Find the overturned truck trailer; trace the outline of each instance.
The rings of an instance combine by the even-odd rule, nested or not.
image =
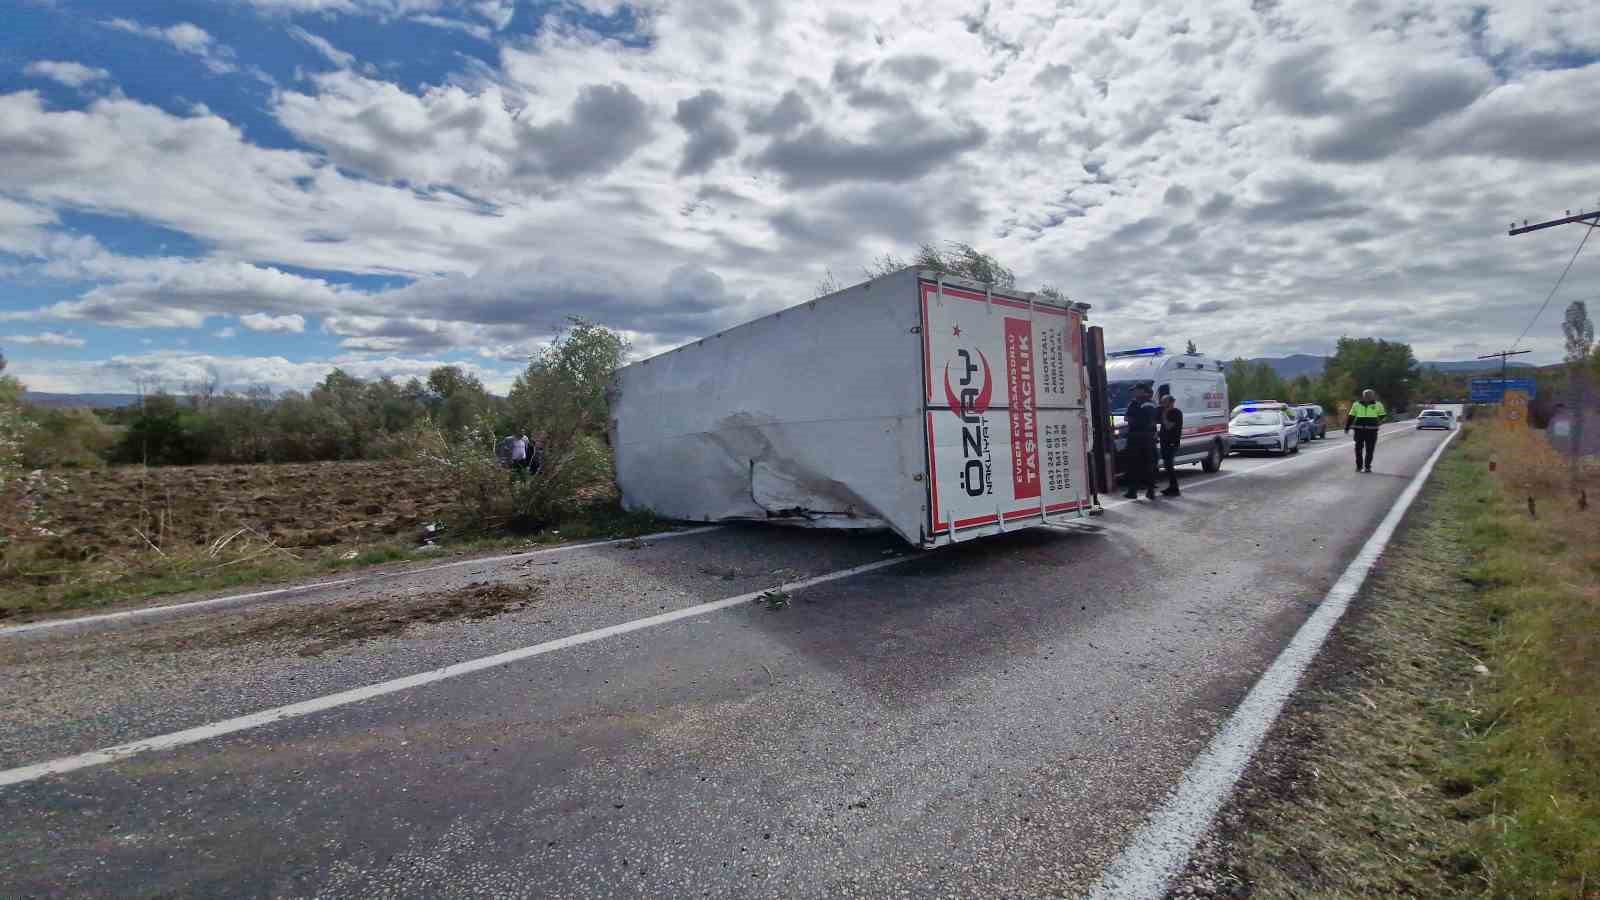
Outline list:
[[[619,370],[612,389],[611,438],[624,505],[675,519],[714,522],[759,520],[826,528],[888,528],[923,549],[1085,515],[1106,485],[1107,414],[1099,409],[1104,365],[1103,340],[1083,323],[1087,307],[908,268],[761,318]]]

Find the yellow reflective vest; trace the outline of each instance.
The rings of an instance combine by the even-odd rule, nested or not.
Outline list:
[[[1345,426],[1347,432],[1351,427],[1377,429],[1388,414],[1381,400],[1370,404],[1358,401],[1351,406]]]

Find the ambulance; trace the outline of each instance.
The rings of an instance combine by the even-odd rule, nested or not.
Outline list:
[[[1178,409],[1182,411],[1184,426],[1176,463],[1181,464],[1199,464],[1205,472],[1216,472],[1230,450],[1228,389],[1222,362],[1197,354],[1173,354],[1158,346],[1108,353],[1105,369],[1107,402],[1117,450],[1117,471],[1126,473],[1126,429],[1122,416],[1133,399],[1135,387],[1142,384],[1150,387],[1156,400],[1167,394],[1174,395]]]

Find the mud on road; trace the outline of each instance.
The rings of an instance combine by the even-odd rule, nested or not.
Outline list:
[[[456,589],[405,595],[369,597],[312,605],[293,605],[257,611],[251,614],[163,624],[132,640],[87,643],[73,652],[86,658],[104,659],[110,656],[135,656],[143,654],[235,647],[253,644],[287,644],[299,656],[315,656],[357,642],[399,634],[416,625],[481,620],[527,608],[541,598],[542,582],[530,581],[511,582],[477,582]]]

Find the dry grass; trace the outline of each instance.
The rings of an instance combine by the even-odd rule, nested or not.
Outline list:
[[[1533,433],[1491,427],[1464,450],[1469,461],[1496,464],[1495,478],[1481,487],[1472,501],[1481,508],[1472,525],[1476,562],[1469,575],[1480,588],[1480,610],[1493,631],[1489,648],[1497,671],[1486,704],[1497,728],[1485,735],[1479,748],[1485,798],[1493,810],[1477,834],[1491,891],[1500,896],[1600,897],[1600,508],[1578,509],[1578,490],[1600,501],[1600,472],[1592,463],[1582,470],[1580,484],[1572,485],[1569,466]]]
[[[1444,896],[1600,898],[1600,556],[1600,510],[1579,511],[1566,465],[1538,435],[1492,425],[1472,428],[1445,457],[1419,506],[1269,740],[1221,821],[1220,838],[1204,848],[1179,889],[1182,894],[1273,897]],[[1597,488],[1593,466],[1584,473],[1591,499]]]

